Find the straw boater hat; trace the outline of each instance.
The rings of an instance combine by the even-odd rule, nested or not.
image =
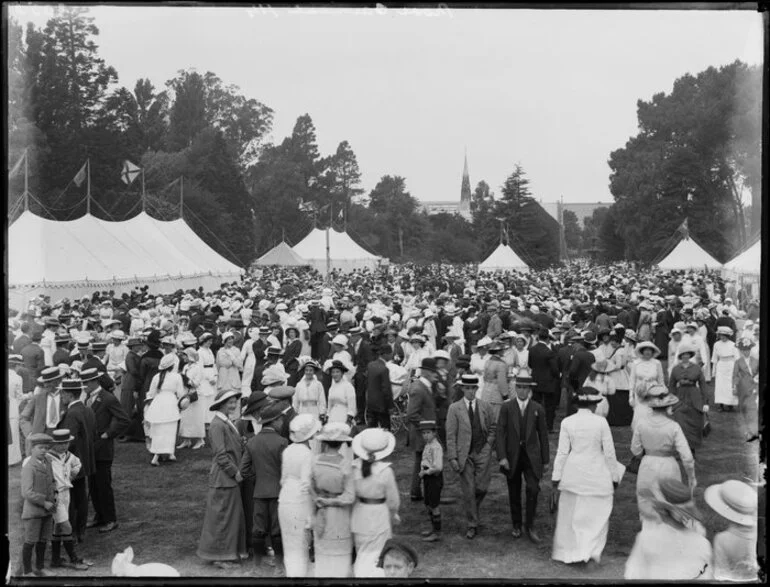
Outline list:
[[[418,427],[421,432],[425,430],[431,430],[435,431],[438,427],[435,420],[423,420],[419,422]]]
[[[719,484],[712,485],[705,490],[704,499],[709,506],[720,515],[730,521],[743,526],[753,526],[757,525],[758,501],[757,492],[747,484],[736,480],[729,480]]]
[[[733,331],[730,327],[726,326],[718,326],[716,334],[719,335],[723,335],[729,337],[733,336],[734,332]]]
[[[516,387],[534,387],[538,384],[530,377],[526,376],[517,376],[515,380]]]
[[[694,357],[697,353],[697,348],[693,345],[688,343],[684,343],[679,346],[677,350],[677,360],[684,354],[690,354]]]
[[[57,429],[52,432],[53,444],[60,444],[69,443],[76,438],[70,434],[70,429]]]
[[[457,381],[458,385],[466,387],[470,386],[474,387],[478,387],[479,383],[479,377],[474,374],[463,374]]]
[[[661,352],[659,348],[655,344],[650,341],[643,341],[636,346],[636,353],[641,356],[643,350],[648,349],[648,348],[653,350],[653,357],[657,357]]]
[[[124,340],[127,338],[126,337],[125,333],[121,330],[116,330],[109,333],[109,338],[114,339]]]
[[[88,368],[80,371],[80,381],[83,383],[91,382],[99,378],[101,374],[100,373],[97,368]]]
[[[216,396],[209,409],[211,411],[217,411],[219,407],[226,403],[230,399],[236,397],[240,397],[240,390],[221,390]]]
[[[8,363],[11,365],[20,365],[24,363],[22,355],[18,354],[10,354],[8,357]]]
[[[362,431],[353,438],[352,445],[352,449],[354,453],[363,460],[374,461],[378,461],[384,459],[392,453],[396,444],[396,437],[390,432],[381,428],[370,428]]]
[[[351,427],[343,422],[328,422],[323,428],[319,434],[314,438],[321,442],[349,442],[354,439],[350,436]]]
[[[74,394],[78,396],[82,393],[84,389],[83,382],[79,379],[71,379],[63,379],[59,387],[60,392],[69,392]]]
[[[291,441],[295,443],[302,443],[314,436],[321,430],[321,423],[315,415],[307,413],[303,413],[296,416],[292,419],[289,426],[290,432],[289,436]]]
[[[57,381],[64,376],[61,370],[57,367],[49,367],[42,370],[40,377],[37,378],[37,383],[42,385],[48,383],[52,383]]]

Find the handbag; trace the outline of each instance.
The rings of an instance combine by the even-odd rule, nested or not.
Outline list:
[[[555,513],[558,509],[558,501],[559,497],[558,490],[554,490],[551,495],[550,502],[550,512],[551,514]]]
[[[704,413],[704,423],[702,431],[702,435],[704,439],[705,438],[709,436],[711,432],[711,427],[710,420],[707,413]]]
[[[626,472],[634,474],[638,474],[639,469],[644,453],[640,455],[633,455],[631,459],[626,467]]]
[[[199,398],[197,390],[191,390],[187,395],[191,403],[197,401],[198,401]]]

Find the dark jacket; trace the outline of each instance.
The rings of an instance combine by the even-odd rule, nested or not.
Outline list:
[[[387,365],[384,361],[377,359],[368,363],[366,375],[367,381],[367,409],[376,412],[389,412],[393,406],[393,401],[392,388]]]
[[[243,455],[241,466],[241,471],[244,478],[255,476],[255,484],[253,498],[266,499],[277,499],[280,493],[281,461],[282,453],[290,442],[271,427],[265,427],[247,442]]]
[[[595,362],[596,358],[592,353],[583,346],[579,346],[574,354],[570,363],[568,374],[568,379],[574,391],[579,390],[588,376],[591,372],[591,365]]]
[[[158,372],[158,365],[164,354],[158,349],[150,349],[141,357],[139,371],[139,388],[138,386],[139,395],[137,403],[141,410],[147,393],[153,378]]]
[[[559,379],[559,371],[556,353],[544,343],[541,341],[529,348],[528,364],[532,372],[532,377],[536,384],[535,390],[540,393],[555,393],[558,391]]]
[[[21,519],[43,518],[52,515],[52,512],[46,511],[44,505],[46,501],[55,503],[56,497],[56,485],[50,461],[44,455],[41,459],[31,458],[22,466],[21,483],[21,495],[24,500]]]
[[[104,390],[98,390],[93,393],[98,394],[90,407],[95,415],[96,429],[96,437],[94,449],[96,461],[112,461],[114,457],[114,439],[126,431],[130,423],[130,418],[114,395]],[[105,433],[109,436],[106,440],[100,437]]]
[[[517,468],[522,442],[534,474],[538,479],[542,478],[543,466],[549,462],[549,446],[545,412],[541,405],[531,399],[528,402],[524,416],[524,432],[520,428],[520,409],[517,399],[511,399],[503,403],[500,410],[496,432],[496,451],[498,459],[507,458],[510,466],[509,475]]]
[[[434,397],[431,389],[426,387],[423,382],[418,379],[411,384],[408,395],[407,412],[407,420],[410,424],[409,437],[409,443],[410,447],[414,447],[414,451],[421,452],[424,446],[424,441],[419,430],[419,422],[423,420],[436,420],[436,406]]]
[[[95,459],[96,425],[94,412],[79,400],[69,405],[58,428],[70,430],[70,434],[75,437],[70,444],[70,452],[80,459],[82,467],[78,477],[87,477],[94,473],[96,468]]]

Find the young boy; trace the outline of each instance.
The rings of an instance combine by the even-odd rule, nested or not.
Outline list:
[[[72,529],[69,519],[70,491],[73,479],[78,475],[82,465],[80,459],[69,451],[69,445],[74,438],[68,429],[59,429],[52,432],[53,442],[47,456],[51,463],[54,478],[58,493],[57,506],[53,515],[52,546],[52,568],[61,568],[66,567],[82,571],[88,570],[89,566],[84,560],[78,558],[75,552]],[[71,564],[66,564],[61,557],[62,542]]]
[[[422,532],[424,542],[434,542],[440,539],[439,534],[441,530],[441,516],[439,508],[443,483],[443,449],[437,437],[437,423],[431,420],[419,422],[419,428],[425,444],[422,455],[420,476],[423,482],[423,492],[424,500],[432,525],[432,529]]]
[[[47,540],[51,540],[53,520],[52,514],[56,509],[56,486],[50,461],[45,457],[53,440],[51,436],[41,433],[34,433],[27,436],[31,454],[24,462],[22,466],[21,489],[23,501],[22,519],[24,531],[24,542],[22,553],[23,575],[50,576],[43,568]],[[32,555],[34,549],[36,556],[36,569],[32,571]]]

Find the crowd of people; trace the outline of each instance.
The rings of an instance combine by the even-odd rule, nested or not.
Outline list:
[[[507,483],[513,537],[543,542],[536,520],[541,482],[553,461],[551,509],[557,514],[551,558],[571,565],[599,561],[605,545],[616,487],[635,473],[641,529],[626,567],[626,579],[755,579],[757,491],[734,479],[706,489],[706,503],[734,525],[709,542],[694,500],[695,460],[710,430],[710,408],[731,413],[746,442],[758,439],[759,311],[751,293],[714,273],[643,270],[624,264],[605,266],[577,263],[537,272],[476,275],[470,267],[398,266],[323,277],[307,269],[267,268],[213,292],[178,291],[170,295],[150,295],[147,286],[119,296],[105,290],[79,300],[39,298],[11,316],[7,342],[9,362],[9,463],[22,464],[23,573],[43,576],[47,541],[52,543],[52,567],[90,568],[74,549],[90,526],[107,533],[119,528],[111,481],[115,442],[145,442],[150,467],[176,460],[179,451],[209,446],[213,454],[198,558],[222,568],[236,568],[252,556],[257,565],[283,569],[287,577],[351,577],[408,576],[417,564],[416,550],[394,537],[401,507],[396,477],[388,460],[396,445],[392,419],[401,418],[409,428],[405,440],[414,463],[408,484],[411,500],[425,503],[425,542],[441,541],[444,484],[460,484],[468,540],[475,539],[492,475],[499,469]],[[633,460],[625,466],[617,461],[611,427],[631,427]],[[558,450],[551,456],[548,437],[558,433]],[[89,495],[95,515],[88,520]],[[567,412],[557,414],[563,397]]]

